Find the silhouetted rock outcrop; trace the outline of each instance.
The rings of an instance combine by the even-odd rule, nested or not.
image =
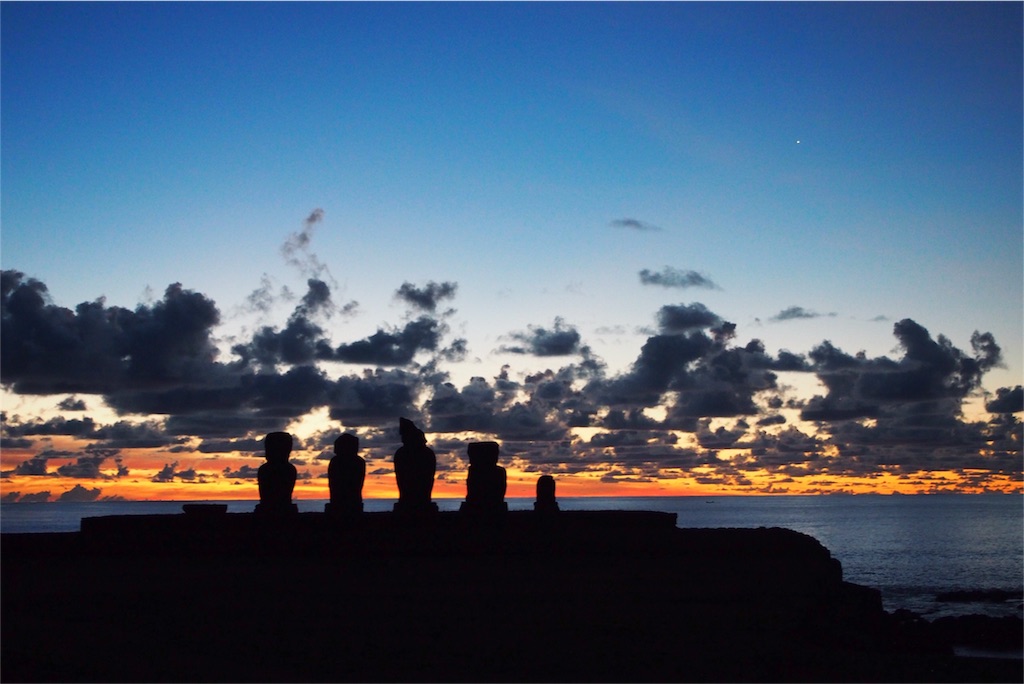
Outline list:
[[[982,615],[942,616],[932,623],[934,632],[943,643],[951,645],[969,646],[983,649],[1002,650],[1021,649],[1024,644],[1024,623],[1019,617],[1013,616],[996,617]]]

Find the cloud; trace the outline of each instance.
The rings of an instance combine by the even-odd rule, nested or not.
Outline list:
[[[721,324],[723,320],[700,303],[695,303],[690,305],[668,305],[661,307],[657,315],[658,325],[663,334],[678,334],[693,330],[707,328]]]
[[[284,329],[279,331],[269,326],[263,326],[254,334],[250,343],[238,343],[231,350],[240,357],[244,365],[254,363],[264,367],[272,367],[279,363],[294,364],[308,364],[319,358],[330,358],[332,352],[323,329],[314,319],[320,317],[329,318],[333,311],[330,287],[323,281],[311,277],[307,282],[308,289],[290,316]]]
[[[51,496],[51,492],[47,490],[35,493],[28,493],[21,496],[18,503],[43,503],[48,502]]]
[[[231,357],[220,358],[213,333],[221,318],[212,300],[174,284],[158,299],[131,309],[108,307],[102,298],[70,309],[54,306],[44,284],[13,270],[1,273],[0,379],[9,392],[60,396],[52,403],[72,414],[46,419],[2,415],[0,437],[5,449],[25,449],[1,476],[16,488],[21,477],[111,480],[128,476],[128,461],[118,449],[158,449],[174,453],[260,453],[262,436],[322,409],[332,422],[359,427],[368,459],[381,461],[393,448],[396,416],[413,418],[456,455],[462,452],[462,431],[501,440],[503,461],[530,472],[615,474],[613,481],[697,476],[726,486],[743,486],[752,472],[767,471],[780,482],[816,474],[822,476],[900,474],[958,469],[1013,477],[1020,469],[1022,389],[1002,388],[988,398],[989,422],[972,422],[963,416],[963,401],[979,392],[984,374],[1001,363],[1001,350],[990,333],[975,333],[966,352],[907,318],[892,326],[901,353],[874,358],[845,352],[826,339],[805,355],[784,351],[769,355],[760,339],[737,344],[737,327],[700,303],[666,305],[655,311],[656,324],[625,371],[612,374],[584,343],[576,327],[557,317],[552,325],[514,332],[505,350],[546,360],[571,355],[570,363],[546,369],[504,367],[497,376],[453,384],[445,364],[467,354],[465,339],[450,339],[448,323],[431,314],[456,292],[454,283],[403,284],[395,295],[424,314],[356,340],[331,340],[325,321],[338,311],[329,281],[311,276],[283,326],[265,325],[235,339]],[[251,480],[255,466],[228,467],[209,475],[177,461],[165,463],[153,481]],[[776,378],[782,372],[814,373],[825,387],[817,397],[797,397]],[[78,413],[86,408],[77,393],[96,395],[120,417],[106,421]],[[464,467],[460,456],[445,455],[441,465],[454,473]],[[785,417],[793,410],[822,429],[794,424]],[[599,428],[601,437],[581,440],[574,428]],[[316,477],[325,465],[311,458],[309,477]],[[818,314],[791,306],[793,317]],[[68,440],[87,446],[61,452]],[[722,448],[732,451],[728,460],[716,457]]]
[[[411,363],[418,352],[437,351],[441,337],[446,330],[445,326],[437,320],[424,316],[407,323],[404,328],[388,330],[381,329],[366,339],[339,345],[334,351],[332,359],[346,363],[385,366],[402,366]]]
[[[941,335],[933,340],[927,330],[909,318],[895,323],[893,330],[904,356],[898,361],[884,357],[869,359],[862,354],[850,356],[827,341],[811,350],[809,355],[813,370],[828,390],[826,395],[812,397],[801,410],[801,419],[813,421],[845,421],[862,418],[871,418],[877,421],[874,428],[850,427],[846,437],[860,441],[884,434],[886,440],[929,442],[944,435],[949,438],[950,430],[961,423],[959,417],[962,401],[979,386],[984,372],[1000,363],[1001,352],[989,333],[972,335],[973,356],[966,354]]]
[[[192,482],[197,480],[198,476],[194,468],[189,468],[176,472],[177,477],[184,481]]]
[[[0,278],[0,376],[7,387],[24,394],[85,393],[106,393],[118,388],[169,385],[202,377],[218,353],[211,337],[211,330],[220,320],[216,305],[204,296],[184,289],[178,283],[168,286],[163,299],[150,306],[141,305],[133,311],[117,307],[106,307],[103,299],[79,304],[74,311],[51,304],[46,285],[17,271],[3,271]]]
[[[70,463],[60,466],[56,470],[56,474],[62,477],[81,479],[113,479],[127,475],[128,471],[120,461],[116,461],[118,470],[117,475],[112,475],[102,472],[101,468],[105,461],[117,454],[117,450],[105,450],[101,453],[95,453],[78,457],[74,463]]]
[[[5,426],[6,432],[12,436],[31,435],[62,435],[77,436],[87,438],[94,434],[98,426],[92,418],[88,417],[81,419],[66,419],[62,417],[55,417],[46,421],[36,420],[25,423],[20,423],[16,421],[9,421]]]
[[[568,427],[581,424],[577,417],[588,409],[580,391],[573,387],[573,381],[587,372],[578,365],[571,365],[556,372],[550,371],[526,378],[520,383],[512,381],[504,371],[490,382],[481,377],[474,377],[460,390],[450,383],[445,383],[435,388],[433,397],[424,404],[424,412],[428,418],[430,429],[447,432],[475,431],[492,435],[501,440],[559,441],[568,439]]]
[[[289,420],[308,413],[311,409],[328,403],[333,384],[324,371],[313,366],[305,365],[290,368],[287,372],[260,374],[253,376],[247,384],[251,406],[261,414]]]
[[[154,420],[139,422],[119,421],[109,425],[99,425],[91,418],[87,416],[81,419],[52,418],[46,421],[36,420],[23,423],[12,421],[5,426],[6,433],[11,436],[64,435],[84,439],[103,440],[108,448],[154,448],[176,443],[180,443],[180,439],[168,435],[159,422]]]
[[[447,282],[438,283],[431,281],[420,289],[408,282],[404,282],[396,292],[395,297],[420,310],[432,313],[436,311],[438,305],[442,300],[454,298],[457,290],[457,283]]]
[[[287,264],[296,268],[302,276],[319,279],[326,275],[333,281],[328,268],[311,249],[311,244],[317,225],[323,221],[324,213],[323,209],[317,208],[312,211],[303,222],[303,226],[300,231],[291,233],[279,250]]]
[[[605,429],[620,430],[656,429],[660,427],[660,423],[654,419],[644,414],[643,409],[634,408],[630,409],[625,409],[618,408],[609,410],[599,425]]]
[[[204,439],[196,449],[201,453],[232,453],[237,452],[257,454],[261,454],[264,449],[263,439],[249,438],[247,439],[230,439],[226,440],[208,439]]]
[[[321,313],[330,316],[332,312],[331,292],[329,286],[322,280],[315,278],[311,278],[306,281],[308,289],[306,293],[302,298],[297,313],[307,316],[313,316]]]
[[[445,383],[435,388],[432,398],[427,401],[424,408],[430,419],[431,429],[446,432],[458,432],[471,430],[489,433],[495,428],[494,414],[503,408],[503,404],[494,388],[483,377],[474,377],[460,390],[450,383]]]
[[[152,477],[150,481],[156,483],[168,483],[172,482],[177,478],[182,480],[191,481],[196,479],[196,471],[192,468],[177,470],[179,463],[177,461],[165,465],[157,474]]]
[[[721,289],[706,276],[693,270],[682,271],[665,265],[661,272],[653,272],[648,269],[644,269],[639,272],[639,277],[642,284],[647,285],[655,285],[668,288],[676,288],[683,289],[693,287],[709,289]]]
[[[744,423],[741,428],[731,430],[722,425],[714,430],[710,429],[710,419],[701,420],[696,435],[698,442],[703,449],[727,449],[733,447],[746,434],[748,426]]]
[[[411,375],[397,377],[379,369],[330,381],[315,364],[326,360],[380,366],[411,364],[420,351],[448,359],[465,354],[465,340],[456,340],[442,349],[440,341],[448,328],[432,318],[422,317],[397,328],[382,329],[367,339],[334,346],[314,319],[329,310],[330,291],[325,282],[314,279],[283,330],[264,327],[234,347],[238,361],[219,362],[210,331],[219,318],[212,301],[174,285],[168,289],[164,300],[132,311],[106,306],[101,299],[70,311],[50,304],[45,285],[16,271],[3,272],[2,383],[17,393],[47,393],[77,391],[103,394],[107,405],[124,414],[165,415],[166,421],[133,426],[127,423],[99,427],[88,417],[12,425],[9,420],[4,423],[4,440],[21,439],[30,434],[57,434],[110,441],[126,448],[182,444],[182,436],[232,437],[282,428],[281,419],[298,417],[320,405],[357,420],[359,407],[365,408],[371,421],[381,420],[381,410],[408,409],[420,380]],[[149,349],[134,356],[123,351],[144,347]],[[278,372],[280,363],[293,367]]]
[[[999,388],[996,392],[996,398],[986,403],[985,406],[986,410],[992,413],[1015,413],[1024,411],[1024,387],[1019,385],[1013,388]]]
[[[58,408],[65,411],[85,411],[87,408],[84,401],[75,397],[67,397],[58,403]]]
[[[61,494],[57,499],[58,502],[75,503],[83,503],[92,502],[98,499],[102,492],[99,488],[88,489],[77,483],[73,488]]]
[[[610,222],[611,227],[643,232],[661,231],[661,228],[655,225],[638,220],[634,218],[621,218]]]
[[[293,301],[295,297],[294,293],[285,285],[280,286],[276,294],[274,291],[275,287],[272,277],[265,273],[261,277],[259,287],[251,292],[246,298],[244,304],[240,307],[242,311],[269,314],[276,304],[280,301]]]
[[[836,313],[829,313],[825,314],[819,313],[796,306],[791,306],[781,311],[777,314],[769,319],[770,321],[779,322],[802,319],[811,319],[823,317],[835,317]]]
[[[11,437],[4,435],[0,437],[0,453],[4,450],[21,449],[26,449],[31,447],[35,444],[31,439]]]
[[[329,319],[337,310],[347,316],[359,305],[355,302],[350,302],[339,309],[333,304],[330,287],[322,280],[311,278],[307,281],[308,290],[290,315],[286,325],[281,331],[269,326],[264,326],[257,330],[249,342],[235,344],[231,350],[242,359],[243,365],[255,364],[264,367],[273,367],[278,364],[309,364],[321,360],[330,360],[334,355],[324,330],[316,320]]]
[[[695,332],[688,335],[656,335],[649,337],[642,347],[639,355],[628,371],[611,379],[594,379],[586,389],[586,393],[592,395],[597,402],[611,407],[627,409],[631,407],[648,408],[659,404],[663,394],[672,386],[677,378],[684,377],[690,365],[709,352],[713,344],[712,340],[702,332]]]
[[[508,336],[522,344],[506,346],[499,347],[499,351],[517,354],[529,354],[542,357],[570,355],[581,351],[580,345],[581,337],[575,326],[567,325],[561,317],[555,317],[553,329],[548,329],[538,326],[529,326],[529,332],[511,332]]]
[[[419,412],[415,405],[415,398],[423,389],[422,379],[418,376],[400,369],[365,370],[362,374],[339,378],[330,390],[328,407],[330,419],[367,425],[379,425],[393,422],[396,416],[416,417]]]
[[[47,458],[38,456],[27,459],[19,464],[11,471],[5,471],[4,475],[31,476],[44,476],[57,475],[57,473],[50,473],[48,470]]]
[[[258,472],[258,467],[243,465],[236,470],[232,470],[229,468],[224,468],[222,473],[223,477],[230,479],[247,479],[252,480],[257,478]]]

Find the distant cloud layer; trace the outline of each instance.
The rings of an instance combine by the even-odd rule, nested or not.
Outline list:
[[[980,395],[983,375],[1001,362],[1001,350],[990,333],[975,332],[967,352],[908,318],[892,326],[901,356],[869,358],[821,341],[805,355],[782,351],[771,355],[759,339],[736,345],[736,326],[699,302],[663,305],[652,317],[653,329],[626,370],[614,374],[593,354],[580,329],[563,319],[510,332],[496,351],[539,360],[562,359],[560,368],[504,370],[494,378],[474,377],[461,388],[452,383],[444,365],[469,353],[467,340],[453,336],[440,305],[456,297],[456,282],[400,283],[394,296],[419,314],[358,339],[332,340],[323,324],[337,310],[329,283],[311,276],[283,326],[259,326],[225,353],[214,343],[221,312],[210,298],[174,283],[155,301],[128,310],[97,300],[68,309],[52,304],[46,284],[13,270],[0,272],[0,376],[6,389],[24,395],[52,396],[62,415],[47,419],[3,414],[3,446],[23,450],[26,456],[1,474],[6,478],[47,478],[47,482],[116,482],[135,469],[124,450],[155,449],[174,455],[151,477],[153,485],[252,479],[254,469],[216,463],[219,453],[259,454],[262,436],[320,408],[348,429],[360,429],[370,460],[383,458],[394,446],[386,429],[404,415],[430,431],[442,456],[439,473],[455,465],[443,448],[448,433],[472,432],[504,442],[503,451],[527,472],[598,473],[606,481],[650,481],[690,476],[715,486],[748,486],[755,473],[779,486],[803,477],[875,476],[883,472],[910,478],[938,470],[967,472],[983,486],[982,476],[1020,478],[1021,413],[1024,403],[1022,387],[1000,388],[986,398],[987,421],[965,419],[964,401]],[[824,389],[817,396],[801,397],[792,393],[779,373],[814,374]],[[93,403],[78,396],[98,396],[123,419],[105,423],[87,414]],[[793,305],[772,318],[780,321],[821,315]],[[68,438],[86,446],[72,452],[53,452],[49,439]],[[94,500],[99,490],[76,486],[65,490],[69,500]],[[661,285],[689,275],[668,269],[648,276]],[[213,471],[189,459],[189,454],[206,454]],[[572,431],[583,426],[597,431],[582,439]],[[310,458],[322,470],[326,461]]]

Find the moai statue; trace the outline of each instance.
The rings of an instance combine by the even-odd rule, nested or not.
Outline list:
[[[553,477],[549,475],[543,475],[538,478],[536,489],[536,500],[534,504],[534,511],[541,513],[553,513],[559,511],[559,506],[555,497],[555,481]]]
[[[436,468],[436,455],[427,445],[424,433],[411,421],[400,417],[399,431],[402,443],[394,456],[394,467],[399,494],[399,498],[394,507],[394,512],[413,514],[436,513],[438,509],[437,504],[430,501]]]
[[[508,507],[504,499],[507,483],[505,469],[497,464],[499,456],[499,446],[495,441],[469,443],[467,449],[470,462],[468,470],[466,499],[459,510],[468,513],[491,514],[507,512]]]
[[[363,512],[362,488],[365,480],[366,466],[365,460],[358,455],[359,445],[358,437],[349,433],[344,433],[334,441],[334,454],[328,466],[328,475],[330,494],[330,502],[325,505],[325,512],[337,516],[350,516]]]
[[[286,432],[272,432],[265,436],[265,456],[267,462],[258,468],[258,484],[260,501],[254,512],[266,515],[279,515],[297,512],[297,506],[290,502],[297,476],[296,468],[288,460],[292,447],[292,436]]]

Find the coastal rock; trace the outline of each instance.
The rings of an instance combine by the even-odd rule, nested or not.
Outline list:
[[[1024,644],[1024,621],[1018,616],[995,617],[982,615],[964,615],[962,616],[949,616],[938,618],[932,623],[933,631],[942,642],[954,646],[968,646],[996,650],[1020,650]]]

